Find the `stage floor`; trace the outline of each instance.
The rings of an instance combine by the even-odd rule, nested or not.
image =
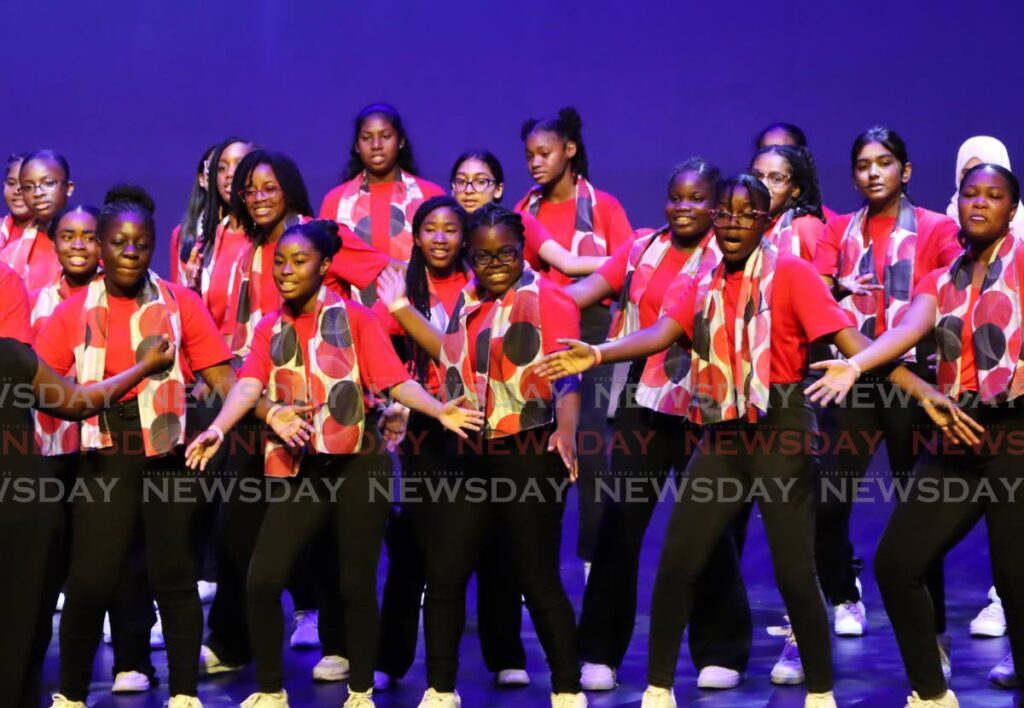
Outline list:
[[[891,630],[880,601],[870,565],[874,545],[889,514],[887,505],[862,503],[854,511],[856,551],[869,562],[862,578],[870,630],[863,638],[832,639],[837,682],[835,692],[839,706],[903,707],[909,690]],[[983,521],[947,559],[946,566],[949,633],[952,637],[953,686],[964,708],[979,706],[999,708],[1016,705],[1014,692],[997,689],[987,681],[987,672],[1009,652],[1007,639],[971,639],[967,625],[984,603],[992,575]],[[685,641],[678,669],[676,695],[680,706],[698,705],[713,708],[764,706],[784,708],[803,706],[803,687],[776,687],[769,682],[769,672],[781,648],[781,639],[767,635],[765,627],[782,622],[782,602],[774,585],[761,521],[755,511],[743,563],[755,622],[754,647],[746,679],[738,689],[722,692],[698,690]],[[470,598],[467,630],[462,645],[459,689],[465,708],[536,708],[549,704],[550,686],[543,655],[527,613],[524,617],[524,637],[532,686],[511,690],[497,689],[480,656],[475,624],[475,600]],[[650,591],[669,508],[663,504],[656,514],[646,539],[641,572],[640,610],[631,650],[619,674],[619,687],[613,692],[588,694],[591,707],[639,706],[645,680]],[[309,676],[320,652],[284,649],[286,682],[292,706],[341,706],[347,693],[344,684],[314,684]],[[153,657],[162,684],[149,694],[113,697],[110,692],[111,649],[104,644],[96,664],[90,706],[133,708],[163,706],[166,701],[166,663],[163,651],[155,651]],[[206,706],[238,705],[254,688],[252,668],[244,672],[202,681],[199,695]],[[563,577],[578,613],[583,587],[582,564],[575,559],[576,510],[573,496],[567,509],[563,542]],[[390,691],[374,697],[380,708],[416,706],[425,688],[422,636],[417,661],[406,678]],[[48,653],[43,686],[48,691],[56,690],[58,663],[55,640]]]

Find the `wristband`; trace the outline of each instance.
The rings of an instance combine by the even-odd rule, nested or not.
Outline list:
[[[265,422],[269,425],[271,420],[278,410],[282,409],[282,404],[274,404],[270,409],[267,414],[265,418]]]
[[[602,353],[598,346],[594,345],[590,345],[592,350],[595,358],[595,366],[601,365],[602,361]]]
[[[857,380],[860,378],[863,372],[862,368],[856,361],[852,359],[848,359],[847,362],[855,372]]]
[[[215,425],[210,425],[207,432],[214,432],[218,437],[218,444],[223,444],[225,438],[225,434],[220,428]]]
[[[393,313],[399,310],[410,306],[411,304],[407,297],[401,297],[391,303],[388,307],[389,312]]]

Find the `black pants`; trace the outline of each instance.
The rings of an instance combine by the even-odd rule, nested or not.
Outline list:
[[[0,500],[0,562],[5,580],[0,587],[0,684],[4,688],[6,705],[18,708],[38,707],[39,703],[41,669],[51,634],[52,616],[63,575],[61,558],[64,515],[60,498],[44,502],[37,493],[47,484],[53,485],[49,491],[54,493],[58,479],[42,458],[27,455],[14,459],[17,453],[5,448],[0,484],[5,485]],[[24,494],[14,495],[14,483],[23,484]]]
[[[447,481],[453,483],[451,500],[431,504],[432,533],[429,539],[427,592],[424,616],[428,685],[436,690],[445,693],[455,689],[460,639],[465,625],[467,584],[488,537],[487,529],[495,518],[510,554],[507,560],[514,569],[552,673],[552,685],[554,693],[580,691],[574,613],[560,577],[560,551],[562,520],[568,483],[567,474],[558,454],[546,452],[548,429],[533,429],[508,437],[492,439],[475,438],[454,444],[454,462],[461,462],[461,473]],[[493,488],[500,496],[489,494]]]
[[[382,597],[379,670],[396,679],[404,676],[414,662],[419,629],[421,599],[426,585],[426,552],[431,529],[429,509],[430,499],[422,493],[424,484],[443,477],[445,471],[444,450],[449,434],[435,419],[411,412],[407,434],[400,449],[403,483],[409,482],[409,499],[393,506],[385,539],[388,555],[388,569]],[[490,671],[526,668],[526,657],[521,638],[521,594],[513,571],[507,562],[508,554],[496,529],[491,529],[492,540],[487,543],[477,570],[477,612],[480,643],[485,663]]]
[[[205,642],[223,663],[241,665],[251,662],[252,654],[246,608],[246,578],[266,510],[263,443],[267,430],[266,426],[250,415],[229,433],[224,448],[228,457],[216,473],[221,486],[214,505],[218,506],[215,551],[218,588],[207,618],[208,633]],[[312,547],[306,547],[300,555],[288,585],[296,611],[317,608],[315,559]],[[345,654],[337,637],[341,632],[335,621],[321,623],[322,634],[330,639],[322,644],[330,653]]]
[[[926,447],[917,464],[915,485],[906,503],[896,505],[875,555],[875,572],[882,596],[913,689],[924,699],[940,697],[946,690],[937,644],[931,594],[925,580],[928,569],[961,541],[983,516],[987,527],[994,580],[1005,611],[1009,637],[1018,676],[1024,676],[1024,567],[1020,555],[1020,544],[1024,536],[1024,508],[1020,507],[1024,486],[1024,468],[1019,457],[1024,451],[1024,410],[1019,406],[981,406],[973,395],[961,406],[987,429],[980,450],[950,445],[935,434],[936,447]]]
[[[112,645],[114,659],[111,672],[113,677],[122,672],[134,671],[145,674],[150,678],[152,685],[156,685],[156,675],[151,660],[150,631],[156,620],[153,604],[153,594],[146,573],[146,556],[141,527],[137,523],[128,553],[109,610]]]
[[[248,573],[247,608],[259,692],[278,692],[283,686],[281,650],[284,628],[280,597],[295,563],[305,547],[320,538],[332,552],[322,558],[332,571],[344,603],[344,622],[351,668],[349,686],[357,692],[371,689],[378,650],[379,623],[376,590],[376,574],[390,503],[386,493],[393,467],[374,425],[367,422],[363,453],[342,456],[310,455],[304,460],[299,475],[271,488],[271,496]],[[338,626],[339,621],[328,616],[327,621]],[[334,653],[327,646],[324,653]]]
[[[74,500],[72,509],[74,530],[65,605],[60,623],[61,692],[71,700],[84,701],[87,696],[93,661],[102,631],[103,614],[111,602],[131,544],[133,531],[141,520],[145,546],[147,574],[161,612],[167,649],[170,695],[196,695],[197,661],[202,631],[202,612],[196,587],[198,570],[196,557],[199,498],[196,477],[186,474],[180,453],[158,458],[147,458],[142,451],[138,412],[133,400],[113,407],[101,416],[114,438],[114,448],[82,455],[79,474],[91,498]]]
[[[648,681],[653,686],[672,688],[683,632],[694,611],[698,580],[722,535],[742,512],[749,497],[757,501],[766,529],[776,580],[801,648],[809,692],[831,691],[833,682],[828,618],[814,568],[814,473],[806,439],[814,429],[814,416],[803,404],[803,396],[794,390],[785,396],[780,388],[772,387],[770,412],[757,424],[733,423],[709,426],[700,447],[691,458],[687,470],[687,486],[673,510],[662,551],[652,599]]]
[[[824,450],[821,456],[821,486],[819,490],[816,529],[816,563],[821,585],[827,599],[833,605],[858,601],[861,597],[855,586],[857,572],[850,532],[853,493],[842,493],[843,485],[862,478],[881,442],[885,441],[892,478],[899,480],[910,479],[919,453],[914,439],[915,433],[927,428],[928,419],[918,403],[881,377],[868,375],[856,384],[843,405],[827,407],[821,413]],[[934,602],[936,630],[945,633],[945,615],[943,559],[938,557],[929,569],[926,580]],[[914,366],[915,373],[927,379],[930,375],[924,366]]]
[[[607,414],[609,408],[614,366],[602,365],[593,368],[584,373],[579,387],[580,397],[580,411],[578,425],[578,436],[581,440],[579,459],[579,476],[575,485],[578,493],[579,510],[577,552],[578,557],[585,561],[593,561],[603,510],[599,496],[596,492],[597,480],[608,471],[609,458],[606,445],[601,443],[607,440],[610,433]],[[581,311],[581,340],[597,345],[607,339],[611,319],[609,308],[603,305],[596,305]]]
[[[615,497],[604,501],[605,510],[590,576],[585,591],[579,625],[580,654],[584,661],[618,667],[625,656],[633,634],[636,616],[640,556],[646,530],[672,472],[677,482],[701,436],[700,429],[681,418],[654,412],[635,403],[635,388],[642,367],[634,364],[617,408],[611,458],[611,474],[602,479],[602,489]],[[696,585],[695,608],[688,635],[691,657],[698,670],[710,664],[745,671],[752,644],[752,618],[738,559],[746,518],[741,515],[718,543]]]

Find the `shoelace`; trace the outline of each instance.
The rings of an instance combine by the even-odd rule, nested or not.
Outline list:
[[[863,624],[865,619],[864,614],[861,610],[857,602],[844,602],[841,607],[855,618],[859,622]]]
[[[780,626],[769,626],[767,629],[768,634],[772,636],[785,637],[785,644],[783,649],[781,658],[788,660],[799,659],[796,640],[788,616],[783,617],[788,624]]]

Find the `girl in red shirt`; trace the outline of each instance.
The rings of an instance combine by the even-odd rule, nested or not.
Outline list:
[[[487,414],[484,435],[453,453],[448,465],[459,463],[459,485],[446,503],[435,505],[427,554],[427,591],[424,615],[429,687],[420,705],[433,708],[455,708],[461,703],[455,690],[459,642],[464,628],[466,586],[487,539],[486,530],[494,514],[507,540],[510,557],[552,671],[553,707],[576,708],[587,705],[580,688],[575,639],[575,618],[558,571],[566,466],[570,481],[576,478],[575,439],[579,400],[574,378],[553,386],[533,375],[542,354],[558,349],[558,338],[570,333],[578,336],[579,309],[557,286],[533,272],[523,259],[524,233],[520,216],[503,207],[491,203],[474,212],[468,226],[467,249],[475,277],[461,294],[447,328],[443,333],[408,303],[402,279],[389,271],[382,274],[380,293],[395,318],[443,370],[443,394],[447,399],[462,394]],[[510,483],[517,498],[501,504],[486,489],[492,479]],[[529,498],[517,496],[532,485],[544,490]],[[472,489],[485,491],[482,500]]]
[[[262,317],[280,306],[281,298],[273,276],[274,247],[287,228],[310,220],[311,209],[305,184],[297,165],[286,155],[260,150],[250,154],[240,163],[232,185],[232,207],[240,216],[240,223],[248,239],[248,245],[231,276],[229,288],[230,320],[234,329],[230,345],[237,358],[247,355],[255,327]],[[330,288],[347,297],[350,286],[367,289],[387,264],[388,258],[354,238],[343,238],[339,256],[332,260],[326,280]]]
[[[813,161],[804,131],[799,127],[793,124],[782,122],[778,122],[769,125],[760,132],[755,140],[754,146],[755,152],[769,146],[786,145],[805,148]],[[822,203],[821,207],[825,222],[839,215],[834,211]]]
[[[1024,429],[1024,418],[1015,402],[1024,390],[1024,368],[1021,356],[1024,272],[1024,243],[1010,230],[1020,196],[1019,181],[1009,170],[985,162],[968,170],[960,185],[958,205],[963,250],[950,266],[933,271],[922,279],[902,320],[847,362],[831,361],[817,365],[829,372],[815,387],[824,401],[844,396],[863,372],[897,360],[924,336],[934,331],[938,357],[938,387],[958,401],[961,408],[984,425],[984,443],[966,438],[973,446],[927,446],[915,465],[917,483],[906,502],[896,505],[876,551],[875,572],[914,693],[909,703],[942,706],[959,705],[942,672],[942,657],[934,639],[937,630],[931,608],[930,588],[923,582],[928,571],[984,517],[988,530],[995,584],[1004,605],[1012,653],[1004,662],[1009,670],[994,670],[996,680],[1013,681],[1013,656],[1024,657],[1024,584],[1018,548],[1024,533],[1024,516],[1011,491],[1021,480],[1019,457],[1013,446],[1017,431]],[[968,493],[955,500],[946,493],[937,500],[924,483],[951,479],[960,480]],[[981,485],[993,491],[987,496],[975,496]]]
[[[891,129],[876,126],[856,138],[850,155],[854,185],[865,196],[865,204],[854,214],[843,215],[829,222],[814,258],[814,265],[830,286],[852,324],[864,335],[874,339],[903,318],[914,287],[932,270],[949,265],[960,254],[956,223],[944,215],[915,206],[906,194],[912,168],[903,139]],[[821,412],[824,440],[850,439],[851,445],[826,445],[822,455],[822,473],[835,485],[838,479],[863,477],[882,435],[885,442],[891,471],[898,477],[910,477],[919,451],[913,447],[913,429],[926,421],[917,403],[903,399],[883,377],[868,376],[858,384],[858,405],[831,407]],[[866,630],[866,617],[857,582],[857,574],[849,526],[853,500],[822,492],[817,519],[817,568],[824,593],[836,609],[835,631],[841,636],[859,636]],[[942,634],[946,629],[941,561],[936,563],[929,574],[929,585],[935,604],[936,624]],[[922,379],[935,380],[928,368],[927,358],[934,348],[928,342],[902,358]]]
[[[20,189],[19,174],[21,165],[28,153],[17,153],[9,156],[5,164],[4,199],[9,212],[0,222],[0,253],[9,241],[17,241],[32,219],[32,212],[26,203]]]
[[[521,135],[525,145],[527,166],[537,186],[530,190],[516,206],[517,211],[530,213],[545,225],[554,238],[575,256],[609,256],[631,236],[632,230],[624,210],[614,197],[593,187],[589,181],[589,164],[583,140],[581,119],[575,108],[562,108],[556,117],[540,120],[532,119],[523,124]],[[608,459],[602,451],[580,456],[581,472],[579,488],[580,514],[577,554],[584,563],[592,562],[602,508],[595,500],[596,477],[607,469]],[[612,371],[607,367],[587,374],[580,385],[581,405],[580,431],[592,438],[604,438],[608,435],[607,402],[599,391],[611,391]],[[582,310],[582,336],[585,341],[598,343],[606,338],[610,321],[609,300]],[[548,278],[563,286],[571,283],[571,279],[553,271]]]
[[[824,232],[825,220],[822,210],[820,192],[814,162],[806,148],[791,146],[769,146],[760,149],[756,152],[750,166],[750,173],[762,181],[769,190],[772,199],[769,216],[771,220],[766,236],[780,251],[811,261],[819,241]]]
[[[225,394],[233,381],[229,352],[197,295],[181,286],[163,281],[149,270],[154,246],[154,224],[148,194],[123,190],[119,198],[102,209],[97,226],[105,275],[60,304],[40,332],[35,347],[43,359],[59,372],[74,370],[77,380],[88,383],[119,374],[132,366],[141,345],[166,335],[179,350],[171,369],[136,386],[101,417],[82,422],[80,475],[91,495],[73,501],[74,534],[68,583],[60,628],[61,692],[53,699],[55,708],[82,708],[88,692],[94,655],[101,635],[104,611],[109,606],[138,520],[142,522],[149,576],[165,626],[172,708],[197,708],[196,687],[202,616],[198,594],[194,538],[199,507],[194,489],[182,499],[163,484],[188,482],[181,476],[185,421],[185,370],[195,372],[214,390]]]
[[[373,673],[378,647],[377,564],[390,502],[373,487],[390,476],[391,464],[365,397],[387,392],[404,405],[439,420],[443,426],[462,435],[481,426],[482,414],[460,408],[461,399],[442,405],[410,377],[395,354],[377,318],[369,310],[327,289],[324,279],[341,244],[336,223],[322,220],[289,227],[275,245],[273,271],[284,304],[261,319],[238,380],[213,425],[192,443],[187,454],[189,466],[203,468],[232,428],[253,408],[277,433],[266,445],[265,474],[285,478],[294,492],[312,486],[316,493],[291,495],[285,501],[269,505],[249,570],[248,608],[259,690],[242,705],[287,706],[287,696],[282,686],[281,649],[283,627],[280,596],[299,551],[322,533],[329,533],[337,545],[337,557],[327,563],[338,572],[351,665],[347,708],[372,707]]]
[[[197,166],[195,180],[181,221],[171,233],[169,267],[171,280],[186,285],[194,284],[197,291],[200,286],[199,277],[200,253],[202,241],[198,236],[202,233],[203,225],[204,211],[209,195],[209,178],[211,159],[220,146],[212,145],[204,151]],[[190,263],[194,266],[190,270],[192,278],[187,277],[184,266]],[[186,244],[183,254],[183,243]]]
[[[625,656],[634,630],[640,557],[643,538],[659,499],[654,484],[663,482],[673,470],[677,476],[685,469],[695,428],[687,423],[689,352],[674,344],[668,351],[633,361],[616,411],[611,458],[612,480],[636,479],[638,484],[652,484],[645,498],[607,499],[597,541],[593,566],[585,590],[579,626],[580,651],[583,659],[582,684],[587,691],[613,689],[617,670]],[[702,278],[721,258],[713,239],[711,211],[721,174],[718,169],[699,157],[682,163],[669,178],[664,227],[646,235],[635,234],[595,273],[565,289],[582,309],[614,296],[620,304],[610,331],[615,339],[654,323],[661,314],[670,311],[692,280]],[[738,684],[749,657],[752,624],[733,535],[725,534],[701,583],[700,606],[689,635],[691,656],[700,673],[697,685],[703,688],[731,688]],[[644,475],[633,473],[642,458]]]
[[[450,180],[453,195],[467,212],[471,213],[488,203],[501,203],[504,192],[504,173],[500,162],[489,150],[463,152],[456,160],[452,168]],[[553,269],[566,276],[584,276],[593,272],[607,261],[607,257],[599,256],[575,255],[554,238],[534,215],[527,212],[520,212],[523,219],[526,241],[524,256],[533,269],[546,275]]]
[[[413,249],[411,222],[420,204],[427,199],[444,193],[440,187],[417,176],[411,143],[400,115],[394,107],[384,103],[374,103],[363,108],[355,118],[353,137],[348,164],[342,182],[325,196],[320,211],[320,218],[332,219],[348,228],[367,244],[403,264],[408,262]],[[359,291],[359,299],[370,306],[376,299],[376,293]]]
[[[691,420],[706,427],[702,441],[688,464],[689,484],[673,510],[659,564],[652,600],[647,690],[643,702],[644,708],[674,708],[672,689],[681,638],[693,610],[695,584],[713,548],[732,518],[741,513],[745,500],[716,485],[724,478],[740,480],[747,495],[756,481],[786,481],[786,491],[780,499],[778,488],[756,496],[770,542],[780,591],[806,658],[809,708],[835,707],[827,616],[815,578],[813,532],[815,500],[813,465],[803,442],[814,429],[814,416],[805,405],[799,384],[806,373],[808,343],[826,337],[849,356],[869,343],[848,322],[808,263],[780,253],[764,236],[771,196],[762,183],[748,174],[726,181],[719,194],[714,215],[715,235],[723,259],[704,280],[693,282],[668,315],[622,339],[597,346],[571,341],[570,350],[548,357],[538,373],[552,378],[581,371],[603,361],[629,361],[664,349],[681,339],[691,350],[689,414]],[[913,388],[943,422],[955,405],[901,367],[890,376]],[[757,453],[744,453],[746,444],[756,445]],[[780,431],[794,435],[788,444]],[[723,493],[731,494],[729,500],[717,499]],[[739,318],[743,328],[730,326]]]
[[[59,279],[61,270],[48,230],[54,215],[64,208],[75,187],[67,161],[63,156],[51,150],[39,150],[26,156],[21,164],[18,175],[20,192],[25,203],[32,212],[32,221],[23,228],[17,239],[12,232],[0,251],[0,260],[8,265],[22,277],[29,292],[50,285]]]

